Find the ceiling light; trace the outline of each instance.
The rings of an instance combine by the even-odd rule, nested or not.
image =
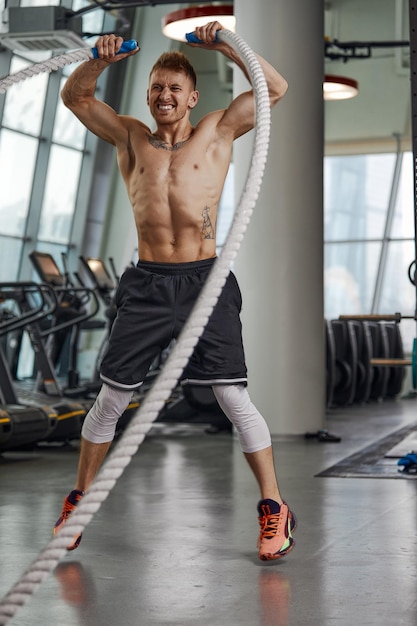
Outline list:
[[[201,26],[210,21],[218,21],[228,30],[234,32],[236,19],[233,13],[233,5],[218,5],[194,6],[171,12],[162,18],[162,32],[166,37],[180,41],[186,41],[185,34],[194,31],[197,26]]]
[[[325,75],[323,86],[323,94],[324,100],[340,100],[349,99],[357,96],[359,92],[358,83],[356,80],[342,76],[329,75]]]

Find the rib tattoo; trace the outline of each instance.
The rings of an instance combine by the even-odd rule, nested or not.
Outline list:
[[[202,232],[204,239],[215,239],[215,234],[214,229],[209,215],[210,209],[211,208],[207,206],[203,209],[202,213],[203,219]]]

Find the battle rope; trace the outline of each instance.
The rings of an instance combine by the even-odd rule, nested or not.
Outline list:
[[[176,384],[191,355],[220,295],[233,261],[237,254],[258,196],[267,158],[270,126],[270,107],[268,90],[262,69],[254,53],[242,39],[230,31],[223,30],[218,33],[219,39],[229,43],[242,59],[249,73],[255,94],[256,104],[256,128],[251,163],[245,185],[225,244],[184,327],[179,339],[167,360],[163,369],[121,438],[110,454],[89,490],[57,537],[49,543],[0,603],[0,626],[5,626],[20,606],[24,605],[67,552],[66,547],[75,534],[83,531],[108,495],[140,446]]]
[[[75,50],[52,58],[43,62],[40,62],[23,69],[16,73],[0,79],[0,94],[5,92],[11,86],[26,79],[40,74],[58,70],[66,65],[81,61],[84,61],[98,58],[98,52],[96,47]],[[137,42],[134,40],[128,40],[123,43],[118,53],[123,53],[131,51],[137,48]]]
[[[64,67],[66,65],[94,58],[91,49],[86,48],[73,51],[30,66],[16,73],[0,79],[0,93],[6,92],[8,88],[26,79],[42,73],[49,73]]]

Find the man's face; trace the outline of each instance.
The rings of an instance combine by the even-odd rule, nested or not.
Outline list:
[[[189,115],[190,110],[197,104],[198,98],[198,92],[193,89],[192,81],[183,72],[166,69],[159,69],[151,73],[147,95],[147,100],[152,116],[158,124],[170,124],[180,120]]]

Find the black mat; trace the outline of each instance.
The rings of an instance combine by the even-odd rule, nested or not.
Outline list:
[[[404,439],[417,430],[417,422],[395,432],[358,452],[351,455],[345,459],[316,475],[320,477],[376,478],[389,478],[414,480],[417,479],[417,475],[400,472],[397,464],[398,458],[385,456],[393,447],[397,445]]]

